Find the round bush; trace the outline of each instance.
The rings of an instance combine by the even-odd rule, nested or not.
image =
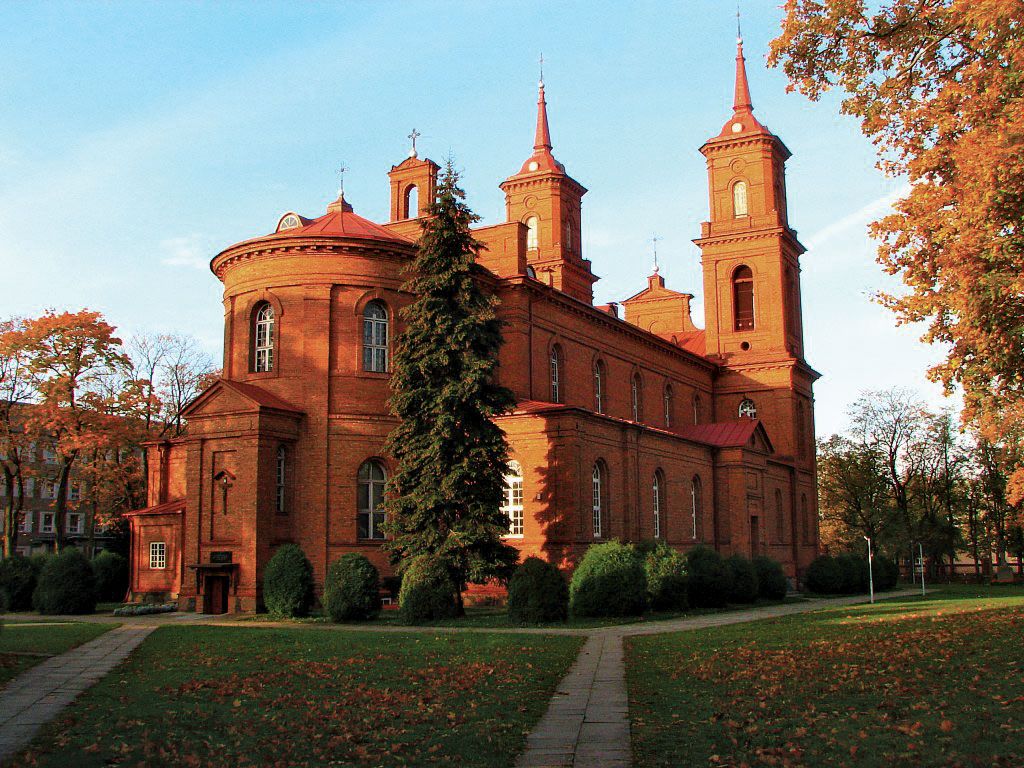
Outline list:
[[[894,560],[887,557],[876,557],[873,558],[873,568],[875,591],[882,591],[891,589],[897,585],[899,574],[899,569],[897,564]]]
[[[349,553],[332,563],[327,572],[322,601],[325,613],[335,622],[355,621],[373,618],[380,612],[380,578],[378,570],[366,557],[358,553]]]
[[[766,556],[759,556],[751,560],[757,574],[759,597],[770,600],[781,600],[785,598],[788,588],[787,580],[783,569],[780,563]]]
[[[842,592],[844,582],[842,570],[835,557],[827,555],[820,555],[809,565],[805,574],[805,585],[809,591],[820,594],[838,594]]]
[[[102,601],[118,601],[123,600],[127,591],[129,576],[127,559],[121,555],[104,550],[92,562],[92,566],[96,579],[97,598]]]
[[[285,544],[279,548],[266,565],[263,577],[263,600],[268,611],[274,615],[288,617],[307,616],[313,601],[313,574],[312,567],[301,548],[294,544]]]
[[[732,573],[718,552],[705,546],[697,546],[687,554],[687,562],[689,578],[689,603],[696,607],[720,607],[726,604],[732,591]]]
[[[5,610],[14,611],[21,611],[32,610],[32,596],[37,584],[38,572],[29,559],[18,555],[0,560],[0,598]]]
[[[868,568],[866,559],[854,554],[847,553],[836,557],[836,561],[842,575],[842,593],[852,594],[868,591]]]
[[[634,546],[613,541],[590,546],[574,571],[569,589],[570,610],[573,615],[590,617],[603,616],[631,616],[643,614],[647,603],[647,586],[643,560]]]
[[[755,568],[750,560],[738,554],[734,554],[726,559],[725,563],[732,576],[732,584],[729,594],[729,602],[735,603],[748,604],[756,601],[759,593],[759,585]]]
[[[685,611],[689,606],[687,562],[685,556],[663,543],[650,550],[644,559],[649,602],[652,609],[660,611]]]
[[[96,579],[89,561],[78,549],[66,549],[59,555],[48,559],[42,569],[33,597],[33,606],[42,614],[52,615],[63,614],[88,614],[94,612],[97,600]]]
[[[556,566],[532,555],[516,568],[509,582],[508,589],[508,613],[510,621],[517,624],[533,624],[563,621],[567,618],[568,602],[568,586],[564,577]]]
[[[418,624],[434,620],[454,617],[459,613],[456,598],[457,588],[443,563],[433,557],[422,555],[412,559],[404,570],[399,595],[399,615],[406,624]]]

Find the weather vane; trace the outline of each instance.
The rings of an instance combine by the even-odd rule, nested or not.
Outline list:
[[[417,157],[416,141],[422,134],[414,128],[408,136],[412,143],[411,148],[409,155],[412,159]]]
[[[540,76],[539,85],[543,86],[544,79],[543,74],[543,70],[544,58],[542,52],[539,57],[540,72]]]
[[[741,21],[740,4],[738,0],[737,3],[736,17],[737,25],[737,42],[742,43]]]
[[[654,265],[653,270],[655,274],[659,274],[659,268],[657,250],[657,244],[662,238],[654,234],[651,239],[653,245],[653,249]]]
[[[337,170],[339,177],[339,196],[344,196],[344,174],[349,169],[343,162]]]

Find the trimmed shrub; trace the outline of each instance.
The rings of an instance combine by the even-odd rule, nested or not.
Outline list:
[[[38,573],[32,562],[27,558],[17,555],[0,560],[0,603],[5,611],[21,611],[32,610],[32,596],[37,584]]]
[[[867,561],[865,557],[850,553],[846,553],[836,557],[836,561],[842,574],[842,587],[841,592],[850,594],[867,592],[869,587],[868,583],[869,578]]]
[[[875,556],[873,560],[874,583],[876,592],[891,589],[896,586],[899,576],[899,569],[897,563],[892,559],[885,557],[879,557]]]
[[[399,595],[399,615],[406,624],[418,624],[434,620],[458,616],[457,587],[442,562],[431,556],[421,555],[412,559],[404,570]]]
[[[843,588],[843,572],[835,557],[827,555],[820,555],[809,565],[805,574],[805,585],[809,591],[820,594],[839,594]]]
[[[781,600],[785,598],[788,588],[787,580],[781,564],[773,559],[766,556],[753,557],[752,563],[757,574],[759,597],[770,600]]]
[[[307,616],[313,601],[313,573],[311,564],[300,547],[295,544],[286,544],[278,548],[265,567],[263,578],[263,600],[268,612],[276,616],[291,617]]]
[[[123,600],[127,591],[129,576],[127,559],[119,554],[104,550],[92,562],[92,566],[96,579],[97,598],[102,601],[118,601]]]
[[[326,576],[322,602],[325,613],[335,622],[366,620],[375,617],[380,611],[380,578],[378,570],[364,555],[357,553],[347,553],[329,566]]]
[[[95,575],[87,558],[78,549],[65,549],[60,555],[48,558],[40,574],[36,588],[33,594],[33,605],[39,613],[48,615],[65,614],[89,614],[94,612],[97,600]]]
[[[643,560],[634,546],[613,541],[590,546],[575,569],[569,588],[570,611],[573,615],[589,617],[606,616],[631,616],[643,614],[647,604],[647,586]]]
[[[732,589],[732,573],[718,552],[703,545],[693,548],[687,555],[687,561],[689,580],[689,603],[696,607],[722,607],[728,602]]]
[[[647,581],[648,597],[651,609],[661,611],[681,611],[689,607],[687,562],[684,556],[663,542],[648,551],[644,561]]]
[[[532,624],[564,621],[567,617],[569,594],[565,578],[556,566],[532,555],[516,568],[508,584],[508,615],[511,622],[518,624]]]
[[[724,561],[732,576],[732,584],[729,594],[729,602],[747,604],[756,602],[759,592],[759,585],[755,568],[750,560],[738,554],[733,554]]]

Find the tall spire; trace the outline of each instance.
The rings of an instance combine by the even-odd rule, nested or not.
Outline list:
[[[537,123],[534,149],[551,151],[552,147],[549,131],[543,78],[539,82],[538,108]]]
[[[745,59],[743,53],[743,42],[742,37],[737,37],[736,72],[735,92],[734,101],[734,112],[738,113],[743,112],[752,112],[752,106],[745,66]]]

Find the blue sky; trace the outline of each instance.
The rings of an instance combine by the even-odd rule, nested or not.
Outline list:
[[[694,318],[701,324],[699,253],[692,242],[708,212],[705,165],[698,149],[731,115],[735,26],[733,5],[726,2],[408,2],[291,3],[0,3],[0,98],[6,106],[0,126],[0,271],[7,284],[0,316],[40,313],[45,307],[99,309],[124,333],[179,330],[193,334],[219,357],[222,319],[220,284],[206,268],[210,256],[234,242],[270,231],[286,209],[318,216],[336,193],[338,164],[347,164],[346,196],[362,216],[386,221],[389,195],[386,171],[405,157],[411,128],[421,131],[420,154],[441,161],[451,154],[462,171],[470,205],[490,224],[504,219],[500,181],[517,170],[533,148],[538,54],[543,51],[554,153],[589,191],[584,200],[583,242],[598,275],[597,302],[622,299],[641,289],[651,268],[651,235],[658,234],[662,272],[670,287],[698,294]],[[782,15],[774,2],[745,0],[743,28],[755,112],[793,151],[787,177],[791,222],[810,251],[802,258],[807,360],[825,375],[816,388],[818,434],[843,428],[846,406],[864,389],[904,384],[938,407],[945,401],[923,373],[942,353],[918,343],[922,328],[896,328],[892,315],[869,299],[873,291],[898,285],[877,267],[865,224],[882,214],[903,184],[876,171],[874,149],[833,97],[816,104],[785,90],[785,77],[763,62]]]

